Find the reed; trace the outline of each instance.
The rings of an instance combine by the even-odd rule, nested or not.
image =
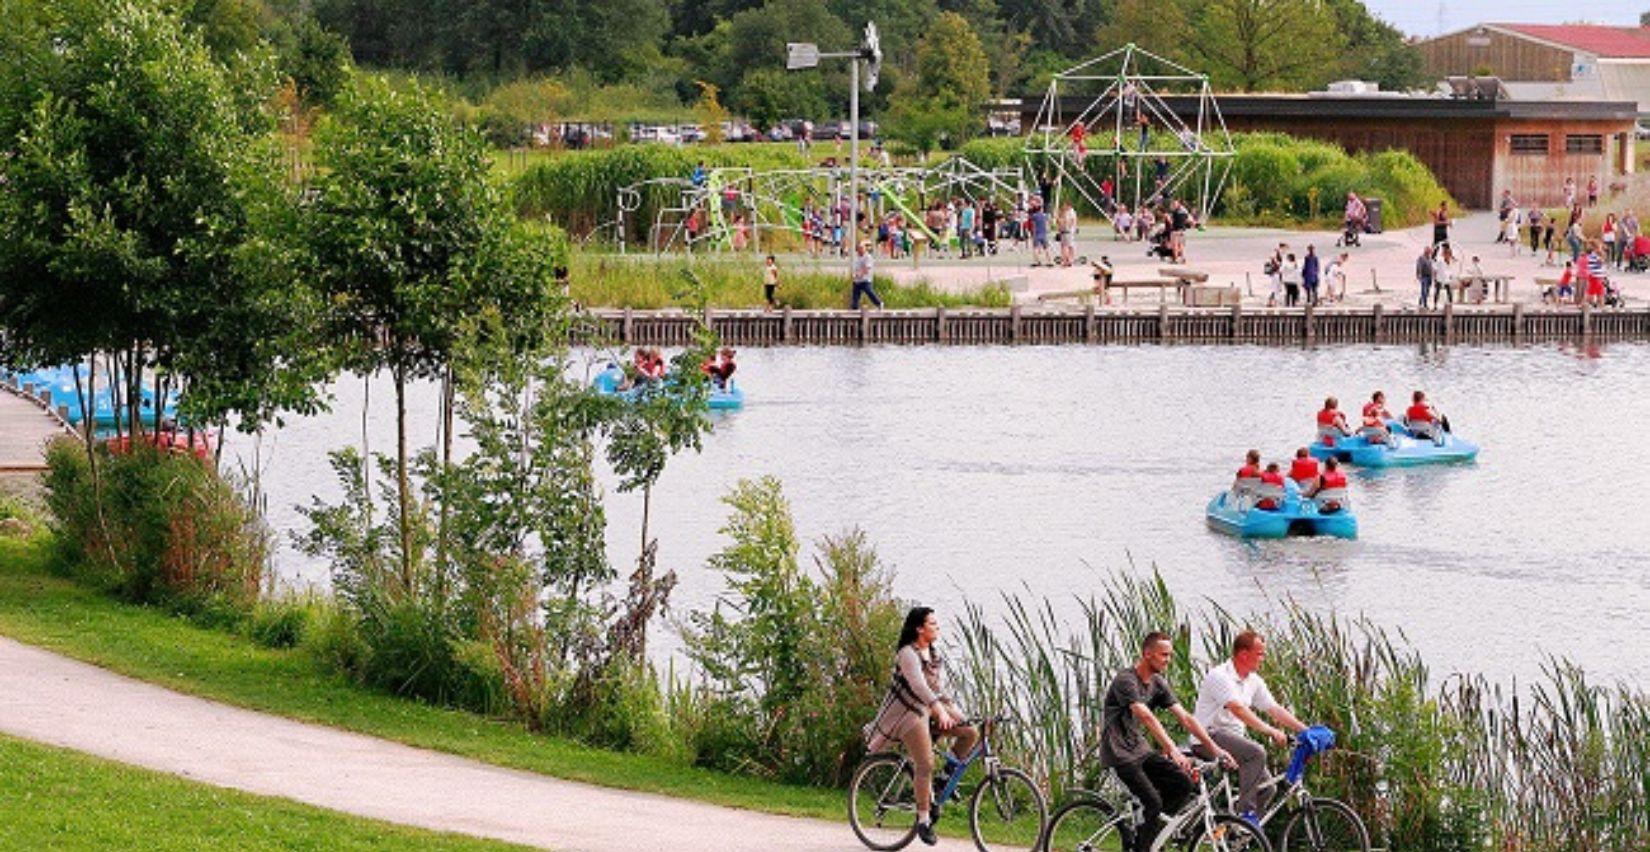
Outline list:
[[[1242,628],[1258,629],[1269,639],[1265,674],[1272,688],[1300,717],[1336,729],[1341,747],[1319,760],[1312,777],[1315,791],[1345,799],[1362,813],[1379,844],[1395,849],[1589,850],[1642,848],[1650,822],[1650,699],[1626,686],[1593,685],[1573,664],[1552,660],[1536,682],[1503,687],[1484,678],[1453,675],[1435,680],[1427,663],[1403,637],[1365,619],[1313,612],[1284,599],[1268,614],[1239,617],[1210,602],[1194,608],[1183,606],[1158,574],[1117,573],[1101,576],[1096,594],[1080,599],[1076,623],[1056,615],[1052,600],[1004,594],[1000,616],[988,619],[979,605],[969,604],[954,635],[959,695],[970,710],[1008,712],[1020,721],[1002,730],[1001,743],[1014,761],[1045,780],[1056,799],[1070,786],[1092,784],[1104,692],[1114,674],[1135,661],[1141,635],[1156,628],[1169,631],[1178,651],[1169,678],[1183,704],[1192,706],[1200,673],[1227,657],[1230,641]]]

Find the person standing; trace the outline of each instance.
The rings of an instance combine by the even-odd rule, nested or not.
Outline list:
[[[1307,726],[1275,699],[1258,670],[1266,652],[1265,640],[1255,632],[1246,630],[1238,634],[1233,641],[1231,659],[1209,670],[1202,681],[1195,704],[1194,717],[1209,733],[1212,740],[1236,760],[1239,768],[1239,794],[1236,806],[1239,817],[1257,825],[1263,783],[1268,779],[1266,749],[1246,735],[1252,729],[1281,749],[1289,740],[1280,726],[1296,733],[1304,732]],[[1195,750],[1202,759],[1215,759],[1213,751],[1200,744]],[[1262,720],[1257,713],[1266,713],[1275,725]]]
[[[1173,643],[1166,633],[1153,631],[1143,639],[1139,660],[1131,667],[1121,670],[1109,684],[1103,700],[1099,755],[1101,768],[1109,768],[1141,804],[1144,818],[1135,839],[1134,852],[1150,850],[1161,827],[1159,816],[1177,812],[1193,792],[1192,764],[1171,739],[1154,711],[1167,710],[1212,756],[1226,766],[1236,764],[1231,755],[1212,738],[1196,717],[1181,706],[1163,675],[1174,657]]]
[[[960,207],[958,218],[957,233],[958,239],[961,245],[961,258],[966,259],[972,256],[975,215],[975,210],[972,202],[964,201]]]
[[[767,255],[764,271],[763,291],[766,309],[770,311],[779,307],[776,298],[776,294],[780,281],[780,274],[776,262],[775,255]]]
[[[1030,220],[1032,235],[1032,261],[1031,266],[1053,265],[1049,243],[1049,217],[1047,212],[1041,204],[1035,206],[1030,215]]]
[[[1306,303],[1310,306],[1316,307],[1319,303],[1318,293],[1320,280],[1320,259],[1315,253],[1315,246],[1309,245],[1302,263],[1301,275],[1303,288],[1306,296]]]
[[[1302,271],[1294,254],[1289,252],[1286,256],[1281,269],[1281,274],[1285,292],[1285,306],[1295,306],[1299,304],[1302,279]]]
[[[1415,266],[1415,274],[1420,290],[1419,306],[1424,309],[1430,307],[1429,300],[1433,283],[1433,248],[1423,248]]]
[[[1621,253],[1617,219],[1614,213],[1609,213],[1606,217],[1602,227],[1601,239],[1609,262],[1612,266],[1619,267]]]
[[[1564,181],[1563,190],[1564,204],[1566,208],[1574,208],[1576,201],[1576,186],[1574,176],[1567,176]]]
[[[1455,282],[1455,276],[1452,267],[1454,257],[1448,243],[1439,247],[1434,253],[1433,266],[1433,290],[1434,308],[1443,296],[1448,303],[1453,305],[1455,294],[1454,288]]]
[[[1497,235],[1496,243],[1502,243],[1508,241],[1508,229],[1511,224],[1511,214],[1516,205],[1510,189],[1504,189],[1498,204],[1498,218],[1501,223],[1501,230]]]
[[[1073,205],[1069,202],[1064,202],[1058,218],[1057,229],[1060,246],[1060,265],[1068,267],[1072,266],[1075,261],[1075,236],[1078,220]]]
[[[1349,260],[1349,253],[1343,252],[1338,256],[1325,265],[1322,277],[1324,282],[1325,296],[1326,301],[1332,302],[1345,301],[1347,288],[1347,264]]]
[[[1177,263],[1185,263],[1185,245],[1186,233],[1192,225],[1192,216],[1182,200],[1177,199],[1172,202],[1169,218],[1170,236],[1170,247],[1173,255],[1172,262]]]
[[[1588,207],[1596,207],[1598,202],[1599,190],[1598,178],[1595,174],[1588,177],[1586,189]]]
[[[1539,207],[1533,207],[1530,211],[1527,221],[1529,242],[1532,254],[1539,253],[1543,224],[1543,213]]]
[[[1433,230],[1432,245],[1438,246],[1448,242],[1450,222],[1447,201],[1439,203],[1438,209],[1432,215]]]
[[[871,253],[871,243],[867,240],[861,240],[857,245],[856,252],[852,265],[851,276],[852,280],[851,309],[859,310],[862,296],[869,299],[876,308],[881,309],[884,304],[873,288],[874,259]]]

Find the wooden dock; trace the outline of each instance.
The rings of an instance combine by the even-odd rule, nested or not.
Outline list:
[[[1164,305],[1146,311],[1090,306],[980,309],[846,310],[709,310],[702,318],[726,344],[735,346],[917,344],[1026,344],[1233,343],[1267,345],[1514,342],[1562,339],[1650,339],[1650,308],[1610,309],[1514,305],[1457,307],[1448,304],[1441,310],[1389,310],[1380,305],[1352,308],[1192,308]],[[701,317],[680,310],[655,311],[599,309],[587,312],[595,326],[578,335],[581,344],[603,339],[630,345],[683,346],[689,343]]]
[[[75,434],[66,421],[59,407],[53,404],[48,391],[38,393],[35,388],[18,386],[13,380],[0,381],[0,474],[37,473],[46,470],[44,450],[47,443],[55,437]]]

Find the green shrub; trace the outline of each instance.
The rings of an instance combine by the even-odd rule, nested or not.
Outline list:
[[[762,293],[762,265],[755,257],[706,261],[689,258],[663,258],[626,256],[593,252],[574,252],[570,265],[571,287],[574,298],[586,306],[649,309],[692,306],[684,278],[690,272],[698,280],[710,307],[750,308],[765,305]],[[840,268],[798,266],[788,261],[781,265],[782,282],[777,297],[781,303],[798,309],[847,307],[850,286]],[[1006,307],[1012,298],[1005,288],[993,284],[963,295],[939,290],[926,282],[903,287],[880,275],[875,282],[879,294],[888,308],[987,306]]]
[[[254,608],[246,624],[246,634],[262,647],[284,649],[297,647],[304,641],[318,604],[311,600],[290,597],[259,602]]]
[[[139,603],[166,603],[191,614],[234,619],[229,613],[246,613],[257,599],[268,554],[268,536],[260,518],[210,464],[192,456],[166,453],[138,440],[130,451],[111,454],[104,444],[96,447],[101,482],[95,482],[84,445],[65,437],[48,447],[47,504],[66,560],[85,579]]]
[[[595,746],[688,761],[688,749],[667,711],[667,701],[657,673],[651,666],[624,661],[605,667],[593,681],[581,684],[582,690],[571,689],[574,680],[569,679],[568,687],[551,706],[543,723],[545,729],[563,734]]]
[[[724,500],[734,510],[724,531],[730,543],[711,558],[710,567],[724,574],[729,587],[712,610],[691,613],[683,636],[701,679],[689,734],[700,763],[723,769],[750,771],[797,783],[843,782],[862,755],[861,728],[875,714],[891,667],[900,614],[886,574],[865,538],[857,532],[821,542],[815,573],[804,572],[798,560],[800,548],[788,506],[775,479],[739,482]]]

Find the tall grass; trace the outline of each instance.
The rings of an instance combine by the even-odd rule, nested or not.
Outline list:
[[[572,297],[582,304],[594,307],[628,307],[642,309],[691,306],[698,294],[689,297],[684,287],[685,273],[691,271],[701,284],[711,307],[747,308],[764,306],[762,265],[755,257],[710,259],[633,257],[593,252],[574,252],[570,264]],[[799,268],[788,262],[782,266],[782,276],[777,298],[782,304],[801,309],[847,307],[850,287],[844,270],[810,266]],[[994,284],[963,294],[938,290],[926,281],[911,285],[895,285],[889,278],[877,277],[875,284],[879,295],[889,308],[950,307],[976,306],[1005,307],[1012,299],[1006,288]]]
[[[1196,694],[1196,677],[1227,656],[1231,637],[1244,628],[1258,629],[1269,639],[1265,674],[1274,692],[1304,719],[1337,729],[1342,747],[1319,761],[1312,776],[1315,791],[1345,799],[1362,813],[1379,843],[1397,849],[1641,849],[1650,823],[1650,698],[1624,687],[1604,688],[1588,683],[1576,667],[1554,661],[1539,681],[1506,690],[1479,677],[1451,676],[1434,687],[1430,668],[1405,640],[1368,621],[1314,613],[1284,601],[1277,614],[1241,619],[1213,604],[1185,609],[1158,576],[1121,573],[1105,578],[1097,595],[1079,600],[1080,618],[1069,629],[1050,601],[1006,594],[1000,623],[988,620],[977,605],[969,605],[959,631],[965,677],[958,691],[972,711],[1008,711],[1022,721],[1003,730],[1001,743],[1012,758],[1046,778],[1056,795],[1070,784],[1091,782],[1104,692],[1114,674],[1136,660],[1139,638],[1152,629],[1167,629],[1178,651],[1169,676],[1177,695],[1189,708]]]

